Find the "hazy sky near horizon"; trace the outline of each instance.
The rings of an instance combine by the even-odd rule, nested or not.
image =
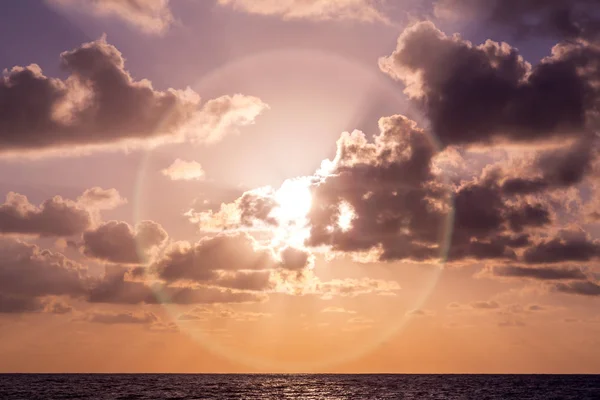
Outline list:
[[[0,84],[0,220],[0,372],[249,372],[600,373],[600,157],[600,7],[595,0],[432,0],[28,0],[4,4],[0,19],[0,68],[4,69]]]

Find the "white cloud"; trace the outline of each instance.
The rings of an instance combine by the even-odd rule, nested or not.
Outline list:
[[[321,21],[330,20],[354,20],[362,22],[388,22],[388,20],[376,7],[373,0],[218,0],[218,4],[225,6],[229,6],[235,10],[241,11],[253,14],[272,16],[278,16],[285,20],[292,20],[305,19]]]
[[[203,180],[205,177],[205,172],[202,167],[198,162],[194,161],[186,161],[178,158],[168,167],[162,170],[162,174],[168,177],[172,180]]]
[[[148,34],[164,34],[173,22],[174,18],[169,7],[169,0],[49,0],[50,2],[63,7],[73,7],[100,17],[113,17],[118,18]]]

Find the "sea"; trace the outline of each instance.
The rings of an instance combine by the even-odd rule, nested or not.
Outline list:
[[[600,375],[342,375],[278,374],[263,375],[149,374],[0,374],[0,399],[233,399],[305,399],[318,400],[341,399],[475,399],[479,400],[494,399],[533,399],[537,400],[568,399],[580,400],[591,399],[600,400]]]

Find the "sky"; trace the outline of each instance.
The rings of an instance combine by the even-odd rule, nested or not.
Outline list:
[[[0,23],[0,139],[0,372],[115,372],[600,373],[600,31],[600,5],[594,0],[133,0],[26,0],[4,4]]]

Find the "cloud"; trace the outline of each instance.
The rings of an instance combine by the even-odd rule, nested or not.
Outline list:
[[[68,314],[73,312],[73,307],[64,301],[59,299],[50,299],[44,302],[44,311],[48,313],[57,314]]]
[[[125,68],[125,61],[121,53],[103,37],[95,41],[86,43],[75,49],[61,54],[61,65],[70,75],[64,80],[44,76],[40,67],[34,64],[24,67],[18,66],[4,72],[0,82],[0,140],[1,152],[10,155],[27,153],[46,154],[60,154],[79,151],[83,148],[113,146],[154,146],[167,142],[181,142],[185,140],[203,143],[219,141],[229,130],[236,131],[235,125],[247,125],[253,123],[255,117],[268,107],[257,98],[242,95],[226,96],[209,101],[200,109],[200,98],[192,89],[156,91],[149,80],[135,81]]]
[[[60,299],[48,296],[67,296],[75,298],[85,298],[94,281],[90,278],[85,267],[65,257],[61,254],[41,249],[37,246],[9,237],[0,237],[0,313],[47,312],[57,314],[64,314],[72,311],[72,307]]]
[[[591,239],[586,233],[580,230],[562,230],[557,238],[549,240],[542,241],[527,249],[524,253],[524,261],[531,264],[544,263],[555,263],[573,261],[586,262],[600,257],[600,241]]]
[[[375,322],[374,320],[368,318],[362,317],[355,317],[348,319],[348,321],[346,321],[350,324],[361,325],[369,325]]]
[[[413,309],[415,310],[411,310],[406,313],[407,315],[417,317],[431,317],[435,316],[435,312],[427,310],[419,309]]]
[[[267,297],[264,293],[252,292],[242,292],[225,288],[254,284],[261,281],[246,277],[246,281],[237,275],[237,280],[230,280],[226,277],[221,277],[222,287],[191,287],[171,286],[159,281],[143,281],[145,275],[140,273],[139,268],[129,268],[109,265],[105,267],[105,276],[100,279],[91,276],[85,267],[65,257],[59,253],[54,253],[9,237],[0,237],[0,308],[1,312],[36,312],[67,313],[72,308],[62,300],[48,296],[66,296],[78,299],[84,299],[92,303],[129,304],[157,304],[161,303],[178,304],[205,304],[263,302]]]
[[[111,17],[118,18],[147,34],[164,34],[173,22],[174,18],[169,7],[169,0],[49,0],[50,2],[63,7],[76,7],[100,17]]]
[[[367,278],[361,279],[334,279],[322,282],[317,280],[314,288],[307,289],[307,294],[317,294],[323,299],[330,299],[337,296],[346,297],[355,297],[361,295],[373,294],[380,295],[395,295],[395,292],[401,289],[400,285],[394,281],[387,281]]]
[[[533,313],[551,311],[558,309],[558,308],[550,306],[545,306],[537,304],[531,304],[524,306],[520,304],[514,304],[504,305],[493,300],[488,301],[477,301],[467,304],[463,304],[455,302],[448,304],[447,309],[452,311],[476,313],[480,315],[489,315],[490,312],[501,315],[509,315]]]
[[[326,160],[314,176],[303,178],[312,199],[311,207],[301,227],[309,237],[302,244],[312,251],[327,248],[334,254],[369,255],[369,261],[390,261],[437,262],[441,260],[458,263],[464,260],[504,260],[517,261],[542,241],[537,235],[556,221],[555,202],[542,191],[535,197],[507,189],[507,176],[520,177],[520,171],[510,173],[499,166],[484,168],[481,174],[466,181],[451,181],[434,165],[433,160],[441,150],[430,135],[404,116],[396,115],[379,119],[379,133],[370,142],[363,132],[343,133],[337,144],[336,157],[332,160]],[[234,202],[222,204],[218,211],[191,211],[185,214],[204,231],[222,232],[258,231],[268,235],[287,228],[277,216],[279,190],[267,187],[246,192]],[[571,185],[580,178],[569,180],[567,168],[559,174],[559,165],[571,165],[575,152],[569,149],[566,155],[558,150],[536,153],[535,165],[543,166],[549,181],[561,181],[560,185]],[[311,263],[309,253],[301,251],[298,255],[299,266]],[[290,259],[291,250],[278,253],[284,264]]]
[[[210,318],[221,318],[239,321],[255,321],[259,319],[271,316],[270,314],[258,312],[248,312],[238,311],[221,306],[216,306],[212,308],[202,307],[196,307],[186,312],[179,315],[178,320],[183,321],[204,321]]]
[[[590,281],[574,281],[564,283],[562,282],[556,283],[550,286],[550,291],[575,295],[595,297],[600,296],[600,284]]]
[[[124,222],[110,221],[102,224],[95,229],[84,232],[82,246],[84,254],[89,257],[116,263],[133,264],[143,263],[147,262],[153,250],[163,245],[168,238],[168,235],[161,225],[153,221],[143,221],[137,224],[135,228]]]
[[[233,233],[204,238],[194,245],[184,242],[175,243],[152,265],[152,269],[157,273],[160,278],[168,282],[188,281],[216,287],[248,291],[269,291],[275,289],[278,281],[296,278],[290,272],[302,275],[303,271],[312,266],[313,258],[307,251],[289,247],[283,248],[278,257],[272,249],[259,245],[256,240],[246,233]]]
[[[215,279],[218,271],[261,270],[268,270],[277,267],[273,252],[269,249],[260,247],[252,237],[245,233],[237,234],[225,234],[210,238],[205,238],[193,245],[184,242],[176,244],[169,249],[162,258],[155,263],[154,267],[157,271],[159,276],[167,281],[187,280],[199,282]]]
[[[505,328],[521,328],[526,326],[526,325],[523,321],[516,319],[509,319],[507,320],[503,320],[499,322],[498,323],[498,327]]]
[[[501,309],[502,305],[495,301],[491,300],[489,301],[475,301],[468,304],[463,304],[456,302],[449,303],[446,308],[449,310],[454,311],[467,312],[465,311],[478,312],[482,312],[495,311]]]
[[[192,224],[198,224],[199,228],[202,232],[219,232],[236,228],[241,225],[241,217],[240,210],[238,206],[238,202],[232,203],[222,203],[218,211],[209,210],[197,212],[193,209],[191,209],[184,214]]]
[[[162,282],[150,282],[131,280],[127,276],[131,269],[118,266],[107,266],[105,275],[101,281],[94,285],[89,292],[88,301],[92,303],[125,304],[207,304],[232,303],[249,303],[266,301],[267,297],[264,293],[235,291],[230,289],[207,287],[171,286]]]
[[[158,284],[150,286],[144,283],[111,278],[110,280],[106,280],[92,289],[89,299],[90,303],[123,304],[216,304],[239,303],[255,303],[265,301],[268,297],[262,293],[250,292],[243,292],[205,287],[194,288],[169,286]]]
[[[43,310],[44,306],[43,302],[39,298],[11,296],[6,296],[0,292],[0,314],[6,313],[7,314],[17,313],[38,312]]]
[[[0,237],[0,293],[9,296],[14,296],[26,298],[32,298],[53,295],[58,296],[65,295],[75,297],[82,297],[87,293],[90,282],[87,275],[87,268],[67,258],[62,254],[40,249],[37,245],[28,244],[16,239],[5,237]]]
[[[470,306],[474,309],[497,309],[501,306],[495,301],[478,301],[470,303]]]
[[[496,171],[484,171],[481,177],[455,185],[449,184],[443,175],[435,175],[432,160],[437,151],[431,138],[413,122],[402,116],[397,115],[380,119],[380,134],[370,143],[362,132],[344,133],[338,142],[335,160],[327,162],[327,169],[312,187],[313,204],[308,216],[310,236],[306,244],[313,247],[326,246],[337,252],[349,253],[377,251],[378,261],[408,260],[419,262],[435,262],[446,257],[450,261],[455,262],[466,259],[517,259],[516,250],[530,245],[529,230],[542,227],[551,223],[551,215],[545,204],[523,199],[507,201],[498,182],[501,175]],[[338,223],[344,204],[353,212],[350,226],[343,227]]]
[[[84,320],[94,323],[109,324],[143,324],[141,325],[153,324],[159,321],[159,318],[152,312],[137,313],[129,312],[122,313],[116,312],[107,312],[93,311],[85,314]]]
[[[310,253],[305,250],[298,249],[288,246],[281,250],[280,255],[282,266],[283,268],[291,270],[301,270],[308,267],[313,261]]]
[[[89,211],[76,202],[57,196],[45,201],[39,206],[32,205],[26,196],[12,192],[8,192],[5,203],[0,206],[0,232],[7,234],[17,234],[47,236],[70,236],[79,234],[92,226],[92,217]]]
[[[203,180],[205,177],[205,173],[202,167],[198,162],[194,161],[185,161],[178,158],[168,167],[161,171],[163,175],[168,177],[172,180]]]
[[[191,222],[199,225],[199,229],[204,232],[218,232],[243,228],[259,227],[267,225],[267,227],[278,226],[279,220],[271,214],[277,208],[278,204],[275,198],[275,194],[272,188],[268,187],[251,190],[244,193],[232,203],[222,203],[217,211],[210,210],[200,211],[190,210],[185,214]]]
[[[14,314],[19,313],[37,313],[42,312],[60,315],[73,313],[73,307],[67,303],[59,299],[15,296],[7,296],[1,293],[0,294],[0,314],[5,313],[9,313]]]
[[[296,20],[303,19],[319,21],[338,20],[353,20],[363,22],[380,22],[389,23],[388,19],[377,9],[373,0],[283,0],[279,1],[269,0],[218,0],[218,4],[222,6],[228,6],[236,10],[254,14],[270,16],[278,16],[285,20]]]
[[[529,305],[527,308],[528,311],[532,311],[536,312],[539,311],[543,311],[547,310],[547,307],[539,305],[538,305],[532,304],[534,305]]]
[[[479,20],[486,23],[492,22],[507,28],[520,35],[550,35],[562,38],[593,38],[598,36],[600,20],[599,14],[600,8],[596,0],[551,0],[547,1],[531,0],[505,0],[499,1],[477,0],[438,0],[434,9],[436,16],[447,19],[460,20]]]
[[[503,193],[510,195],[519,195],[534,194],[550,190],[567,188],[578,184],[593,172],[593,163],[598,157],[598,142],[590,139],[583,139],[570,146],[564,146],[558,149],[554,149],[538,153],[535,159],[525,172],[528,176],[522,176],[506,179],[502,184]]]
[[[121,197],[121,196],[117,190],[113,188],[109,189],[105,189],[98,187],[94,187],[84,191],[84,193],[77,199],[77,203],[86,208],[101,210],[111,210],[119,206],[127,203],[127,199]]]
[[[533,142],[555,138],[581,138],[590,136],[589,116],[598,100],[598,92],[595,82],[599,72],[600,48],[586,42],[563,42],[552,48],[552,54],[533,67],[520,56],[517,50],[505,43],[497,43],[490,40],[477,47],[456,35],[448,36],[439,30],[430,22],[420,22],[406,29],[399,37],[396,50],[389,56],[378,60],[381,70],[406,85],[405,93],[422,107],[431,124],[433,132],[443,145],[481,143],[485,144],[501,140],[520,142]]]
[[[549,213],[545,205],[537,203],[530,204],[525,201],[508,203],[503,197],[501,189],[495,181],[493,174],[462,185],[456,192],[454,202],[454,224],[451,246],[449,250],[448,259],[454,261],[466,258],[480,259],[502,259],[515,260],[517,256],[515,250],[528,246],[530,242],[530,235],[522,232],[527,229],[543,227],[551,222]]]
[[[175,243],[150,267],[160,278],[169,283],[190,283],[220,289],[232,289],[245,292],[274,293],[282,293],[292,295],[316,295],[326,299],[338,296],[355,296],[367,294],[391,295],[401,287],[396,282],[371,279],[335,279],[328,281],[322,281],[314,275],[312,269],[312,256],[307,251],[287,247],[278,255],[270,248],[261,246],[248,233],[238,232],[204,238],[194,245],[185,242]]]
[[[356,311],[350,310],[344,309],[346,308],[336,307],[328,307],[322,310],[323,313],[332,313],[351,314],[356,314]]]
[[[272,271],[237,271],[233,272],[226,272],[218,274],[216,277],[207,282],[211,285],[224,288],[234,289],[248,291],[267,291],[275,288],[275,283],[272,275]]]
[[[344,133],[337,143],[336,157],[328,166],[321,181],[314,185],[312,192],[313,202],[308,217],[310,229],[310,237],[306,243],[311,246],[330,246],[333,250],[343,252],[360,252],[381,246],[380,260],[411,259],[418,261],[436,258],[440,253],[438,242],[443,230],[447,203],[447,193],[443,187],[436,185],[430,169],[430,162],[435,150],[427,135],[412,122],[401,115],[379,119],[380,134],[370,143],[362,132]],[[354,215],[349,227],[339,226],[342,203],[352,210]]]
[[[184,132],[189,140],[195,143],[212,144],[220,141],[228,134],[232,134],[239,133],[239,127],[249,126],[254,124],[257,117],[270,107],[260,99],[256,97],[239,94],[227,95],[207,101],[202,108],[201,112],[197,113],[188,125]]]
[[[541,280],[587,280],[588,278],[582,269],[578,268],[539,267],[531,268],[532,267],[514,266],[500,266],[489,266],[476,275],[480,277],[517,278]]]

